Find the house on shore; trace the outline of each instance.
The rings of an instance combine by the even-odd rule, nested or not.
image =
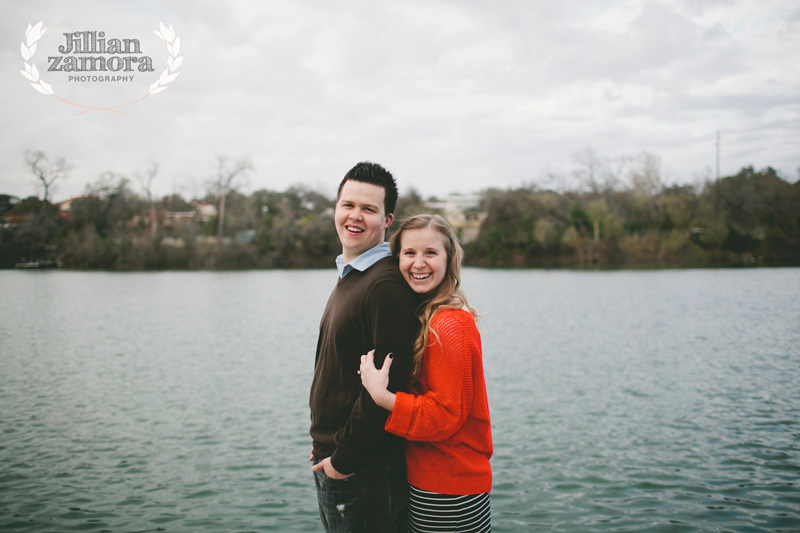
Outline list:
[[[482,223],[486,217],[486,212],[481,210],[481,206],[482,196],[475,194],[466,195],[458,194],[451,194],[444,201],[430,202],[426,203],[427,207],[440,213],[448,222],[461,236],[462,244],[469,242],[477,238]]]

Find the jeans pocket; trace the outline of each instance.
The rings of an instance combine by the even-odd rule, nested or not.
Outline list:
[[[333,533],[346,532],[365,532],[365,510],[363,484],[358,473],[345,479],[332,479],[322,471],[314,472],[317,486],[317,498],[320,516],[325,530]]]
[[[342,479],[333,478],[329,477],[323,470],[319,472],[325,483],[329,483],[335,485],[345,485],[350,482],[354,481],[355,474]]]
[[[389,512],[392,517],[396,519],[402,519],[404,516],[408,507],[408,499],[409,501],[408,491],[407,476],[405,467],[387,467],[385,472],[386,478],[387,490],[389,501]]]
[[[344,491],[347,490],[347,486],[355,483],[358,475],[354,474],[342,479],[331,478],[326,474],[324,470],[320,470],[315,473],[319,480],[320,484],[337,488],[335,489]]]

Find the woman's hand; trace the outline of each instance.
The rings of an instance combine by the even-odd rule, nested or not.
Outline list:
[[[374,349],[361,357],[361,363],[359,373],[361,377],[362,384],[373,399],[376,404],[390,411],[393,410],[395,402],[395,394],[387,390],[389,382],[389,373],[392,361],[392,353],[388,354],[381,369],[376,368],[374,362]]]

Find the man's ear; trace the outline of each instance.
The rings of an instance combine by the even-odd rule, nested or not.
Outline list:
[[[384,229],[387,229],[392,223],[394,219],[394,217],[393,213],[391,213],[386,216],[385,226],[384,224]]]

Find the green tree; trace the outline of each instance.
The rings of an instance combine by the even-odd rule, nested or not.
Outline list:
[[[596,236],[602,239],[611,240],[616,239],[622,235],[623,229],[622,225],[616,217],[610,210],[605,198],[591,201],[587,207],[587,212],[597,231]]]
[[[757,172],[750,166],[742,168],[736,175],[720,179],[707,186],[704,195],[726,221],[728,233],[723,248],[737,254],[749,254],[762,260],[768,264],[791,264],[800,258],[800,221],[797,216],[800,211],[800,197],[797,183],[793,185],[782,179],[771,166]]]
[[[570,227],[571,225],[579,234],[584,233],[591,233],[593,226],[591,219],[579,201],[574,201],[570,209],[569,218]]]

